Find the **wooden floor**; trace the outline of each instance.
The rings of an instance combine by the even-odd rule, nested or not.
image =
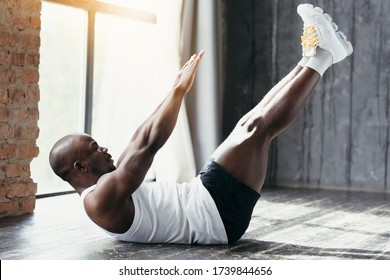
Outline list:
[[[262,196],[255,209],[250,227],[242,239],[233,246],[197,246],[164,244],[158,245],[121,243],[109,237],[82,215],[79,196],[74,194],[37,200],[36,211],[31,215],[0,220],[0,260],[37,259],[43,260],[54,259],[60,260],[69,259],[146,259],[194,259],[198,260],[209,259],[217,260],[244,259],[261,259],[265,260],[296,259],[313,260],[324,259],[390,259],[390,195],[383,194],[288,188],[268,188],[263,191]]]

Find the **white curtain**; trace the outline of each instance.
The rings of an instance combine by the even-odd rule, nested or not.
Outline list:
[[[187,97],[186,104],[191,131],[194,152],[195,154],[196,166],[198,171],[212,154],[221,141],[222,129],[221,125],[222,101],[222,55],[222,35],[221,31],[222,17],[221,4],[220,0],[185,0],[183,12],[182,44],[183,52],[183,60],[192,53],[196,53],[203,49],[205,50],[205,54],[200,65],[192,91]]]
[[[156,179],[160,181],[187,181],[192,179],[221,142],[221,115],[222,69],[221,65],[222,57],[222,46],[220,27],[222,21],[221,17],[220,0],[170,0],[168,1],[160,1],[157,18],[159,52],[158,59],[162,68],[156,69],[156,80],[155,84],[162,94],[165,92],[160,89],[167,89],[171,87],[177,72],[192,54],[204,49],[205,53],[199,68],[193,88],[186,97],[186,106],[182,107],[176,128],[168,142],[159,153],[155,160],[154,167],[156,174]]]
[[[159,66],[155,69],[155,77],[154,82],[156,94],[161,94],[160,99],[164,98],[167,92],[172,86],[176,76],[183,63],[182,57],[183,51],[183,47],[181,43],[182,15],[184,0],[171,0],[167,1],[158,1],[157,18],[157,40],[158,52],[156,58]],[[195,162],[186,110],[183,105],[178,118],[177,124],[170,138],[161,150],[157,154],[153,165],[157,181],[175,181],[179,182],[188,181],[196,176]]]

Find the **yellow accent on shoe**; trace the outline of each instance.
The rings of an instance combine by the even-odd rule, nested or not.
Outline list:
[[[316,53],[316,49],[319,44],[319,40],[317,30],[315,26],[313,25],[309,25],[311,26],[304,26],[303,31],[301,38],[302,51],[302,55],[306,57],[314,56]]]

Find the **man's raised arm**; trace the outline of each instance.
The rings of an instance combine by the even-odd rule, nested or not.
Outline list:
[[[187,63],[182,68],[179,72],[172,88],[168,95],[160,104],[153,113],[137,130],[127,147],[118,160],[116,173],[117,181],[117,188],[124,189],[122,195],[125,197],[135,191],[142,182],[147,172],[151,165],[155,155],[160,148],[164,145],[170,136],[175,126],[183,99],[186,93],[191,89],[199,63],[204,53],[202,50],[198,55],[193,55]]]

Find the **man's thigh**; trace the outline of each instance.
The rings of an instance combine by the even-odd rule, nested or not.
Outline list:
[[[254,126],[249,132],[247,126],[237,125],[229,136],[216,150],[213,155],[214,160],[235,178],[244,183],[259,193],[264,182],[267,168],[269,147],[271,142],[267,134],[262,132],[260,126]]]

